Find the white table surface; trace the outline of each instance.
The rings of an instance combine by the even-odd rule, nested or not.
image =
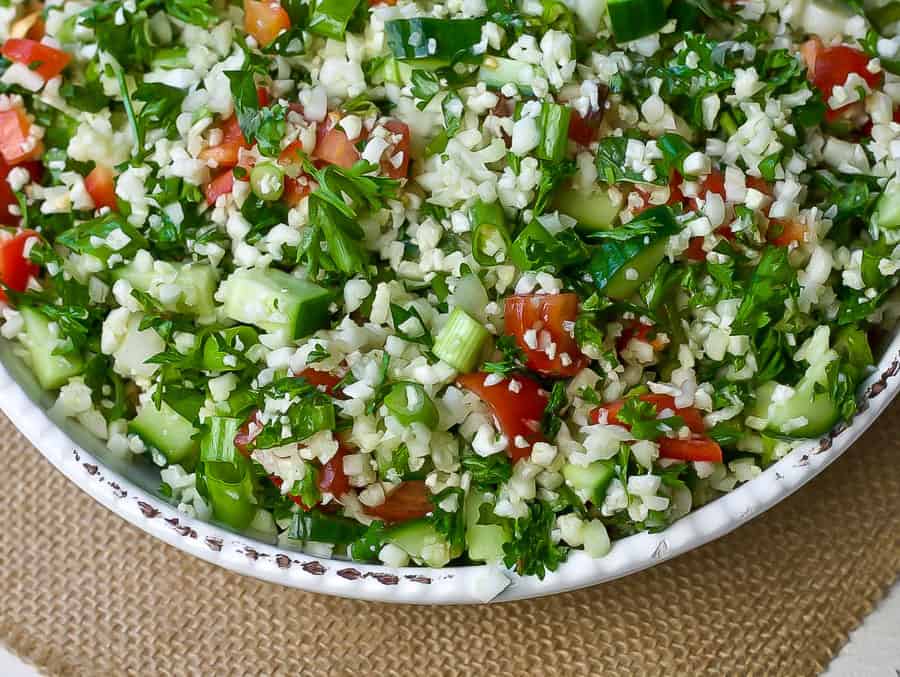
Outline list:
[[[848,643],[830,665],[822,677],[900,677],[900,582],[897,582],[889,594],[859,628],[852,633]],[[0,646],[0,674],[4,677],[36,677],[39,673],[32,667],[26,664]]]

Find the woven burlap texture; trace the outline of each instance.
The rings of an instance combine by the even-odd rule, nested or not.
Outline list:
[[[0,481],[0,641],[49,674],[107,675],[262,674],[377,676],[699,674],[813,675],[821,670],[900,572],[900,438],[899,405],[894,405],[870,432],[816,480],[760,518],[712,544],[639,574],[588,590],[531,601],[480,607],[416,607],[357,602],[297,591],[245,578],[198,560],[156,540],[102,508],[53,469],[5,420],[0,418],[0,454],[6,463]]]

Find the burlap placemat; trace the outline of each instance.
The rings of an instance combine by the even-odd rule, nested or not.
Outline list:
[[[818,479],[762,517],[713,544],[629,578],[584,591],[532,601],[493,606],[434,608],[363,603],[300,592],[242,577],[201,562],[155,540],[105,510],[64,479],[2,419],[0,423],[0,456],[5,460],[0,485],[0,641],[48,673],[96,675],[216,674],[371,675],[558,675],[714,673],[799,675],[819,673],[900,571],[900,423],[896,404],[869,433]]]

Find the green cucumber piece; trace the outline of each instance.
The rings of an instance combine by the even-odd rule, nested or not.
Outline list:
[[[504,555],[503,545],[511,539],[510,531],[500,524],[479,524],[480,509],[483,505],[491,503],[490,495],[474,490],[470,490],[466,497],[465,507],[466,537],[467,550],[469,559],[482,562],[497,562],[502,560]]]
[[[420,518],[396,525],[388,529],[385,535],[386,541],[402,549],[414,560],[436,568],[445,566],[450,560],[461,555],[461,549],[454,549],[427,518]]]
[[[56,389],[67,383],[71,377],[80,374],[83,370],[84,364],[80,354],[63,355],[54,354],[59,340],[50,329],[50,321],[42,314],[36,310],[23,306],[20,311],[24,324],[32,368],[41,387],[48,390]]]
[[[311,541],[341,545],[345,545],[353,542],[360,538],[366,533],[367,527],[353,519],[337,515],[323,513],[317,510],[309,512],[299,512],[293,514],[289,535],[291,539],[303,541]]]
[[[585,467],[569,463],[563,466],[562,473],[568,485],[580,494],[585,495],[596,506],[602,505],[609,485],[615,474],[615,464],[611,461],[594,461]]]
[[[645,245],[642,237],[623,241],[607,240],[600,245],[590,264],[591,273],[598,289],[610,298],[617,300],[626,300],[635,294],[642,283],[651,277],[665,257],[667,238],[662,238]]]
[[[478,71],[477,80],[485,82],[488,88],[498,90],[508,83],[514,84],[522,95],[533,96],[534,92],[532,85],[535,79],[545,77],[544,71],[538,66],[506,58],[494,56],[486,56]]]
[[[269,332],[284,331],[289,338],[295,339],[303,337],[329,325],[329,314],[328,307],[332,300],[332,294],[327,290],[309,281],[300,279],[279,270],[241,269],[231,274],[222,284],[220,291],[224,300],[224,312],[227,317],[237,322],[254,325]]]
[[[880,229],[889,230],[900,228],[900,185],[894,184],[890,184],[888,188],[880,197],[877,203],[873,218],[876,224]]]
[[[600,189],[587,192],[569,186],[558,191],[554,200],[554,207],[562,213],[574,218],[578,223],[578,228],[583,231],[611,230],[621,208],[621,202],[615,203],[610,199],[608,190]]]
[[[173,283],[183,292],[174,303],[162,304],[165,309],[172,312],[196,315],[202,317],[212,317],[216,309],[214,297],[218,282],[215,270],[209,265],[194,263],[172,263],[171,265],[177,272]],[[156,296],[152,293],[163,281],[161,274],[153,269],[149,271],[138,269],[134,261],[113,271],[113,278],[127,280],[135,289]]]
[[[194,465],[199,451],[199,440],[194,438],[198,432],[192,423],[179,414],[170,406],[163,401],[159,410],[151,400],[140,407],[136,417],[129,424],[129,431],[139,436],[147,444],[161,452],[170,464],[178,463],[187,467]]]

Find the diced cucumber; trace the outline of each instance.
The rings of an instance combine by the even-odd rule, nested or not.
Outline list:
[[[508,83],[515,85],[520,93],[526,96],[534,96],[532,84],[536,78],[545,77],[544,71],[538,66],[506,58],[493,56],[486,56],[478,72],[478,81],[482,81],[491,89],[500,89]]]
[[[332,294],[327,290],[309,281],[300,279],[279,270],[241,269],[231,274],[222,284],[220,291],[224,300],[224,311],[226,316],[234,321],[254,325],[270,332],[282,331],[291,339],[301,338],[328,325],[329,321],[328,307],[332,300]]]
[[[626,300],[635,294],[642,283],[651,277],[665,257],[667,238],[661,238],[645,246],[641,238],[623,241],[608,240],[602,243],[591,261],[590,267],[597,288],[611,298],[617,300]]]
[[[469,558],[474,561],[495,562],[502,560],[503,556],[503,545],[511,539],[508,530],[499,524],[478,524],[481,506],[489,502],[489,495],[483,493],[476,490],[471,490],[466,497],[465,509],[467,550]]]
[[[55,389],[61,387],[72,377],[82,372],[84,364],[82,358],[76,354],[63,356],[54,354],[59,339],[50,329],[50,321],[41,313],[31,308],[22,307],[20,311],[24,324],[32,367],[39,383],[45,389]]]
[[[461,550],[452,549],[450,545],[427,518],[421,518],[393,526],[385,534],[387,541],[402,549],[414,560],[432,567],[443,567],[452,559],[461,555]]]
[[[594,461],[585,467],[569,463],[563,466],[562,473],[568,485],[582,497],[590,501],[596,506],[602,505],[609,485],[615,474],[615,466],[613,461]]]
[[[599,189],[589,192],[582,191],[570,186],[558,191],[555,197],[554,206],[561,212],[575,219],[580,229],[585,231],[610,230],[617,217],[622,205],[620,200],[615,202],[610,198],[608,189]]]
[[[162,268],[170,266],[174,269],[175,277],[171,283],[178,287],[181,293],[175,302],[161,303],[165,309],[173,312],[197,315],[201,317],[212,317],[215,312],[214,296],[218,283],[215,271],[210,265],[194,263],[167,263],[158,262],[147,271],[132,262],[113,271],[113,278],[127,280],[134,288],[149,294],[159,300],[159,287],[172,277],[169,271],[160,270],[160,263]]]
[[[880,229],[889,230],[900,228],[900,184],[890,183],[879,199],[873,216],[875,223]]]
[[[163,401],[159,410],[151,400],[141,406],[136,416],[129,424],[129,431],[139,436],[145,443],[161,452],[172,465],[176,463],[187,466],[193,466],[199,451],[199,440],[193,437],[199,432],[192,424]]]
[[[767,421],[765,430],[773,434],[794,438],[809,438],[824,434],[836,424],[841,416],[840,408],[831,395],[829,368],[832,363],[840,359],[836,351],[828,347],[829,332],[827,327],[820,327],[809,341],[797,353],[804,352],[811,363],[790,394],[785,398],[783,387],[773,381],[766,382],[757,389],[754,402],[748,411],[748,415]]]
[[[309,512],[302,512],[294,513],[290,530],[290,539],[302,541],[311,541],[344,545],[351,543],[360,538],[365,534],[367,527],[354,519],[313,510]]]

